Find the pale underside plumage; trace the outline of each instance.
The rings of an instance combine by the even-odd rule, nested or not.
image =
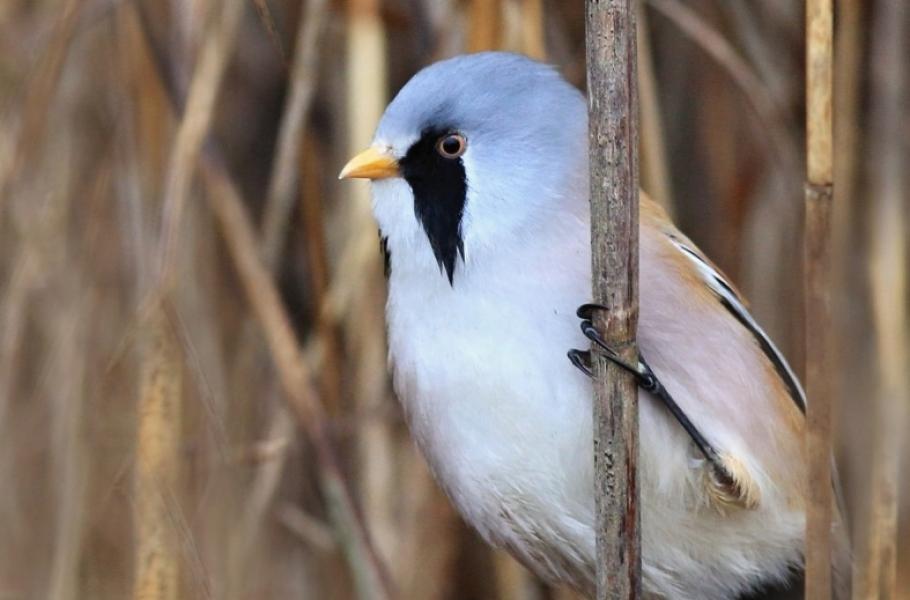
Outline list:
[[[471,156],[482,137],[467,131],[470,150],[463,156],[469,191],[463,222],[464,258],[457,265],[453,285],[443,276],[414,214],[412,190],[399,178],[374,183],[374,212],[392,255],[387,312],[390,360],[395,387],[415,439],[439,481],[464,517],[491,543],[505,548],[539,575],[592,591],[595,554],[591,382],[566,359],[566,350],[589,346],[578,327],[575,308],[591,299],[585,112],[581,97],[544,67],[504,57],[509,70],[532,69],[544,83],[534,102],[544,102],[549,92],[560,132],[555,151],[545,139],[536,150],[541,154],[557,152],[559,162],[541,163],[536,155],[488,147]],[[644,589],[647,593],[670,598],[728,599],[757,585],[786,579],[801,561],[805,495],[802,416],[786,382],[789,366],[781,373],[744,320],[758,327],[731,286],[649,199],[641,198],[639,344],[651,367],[695,425],[725,457],[756,499],[754,508],[719,507],[708,490],[705,463],[677,422],[647,393],[640,394],[640,477]],[[408,104],[420,102],[420,90],[405,88],[390,108],[377,136],[377,143],[399,153],[417,135],[407,127]],[[502,156],[495,169],[477,156]],[[423,72],[421,85],[433,89],[433,73]],[[490,135],[508,147],[508,129]],[[456,64],[467,77],[474,65]],[[719,302],[726,293],[733,311]],[[539,185],[510,184],[531,179]]]

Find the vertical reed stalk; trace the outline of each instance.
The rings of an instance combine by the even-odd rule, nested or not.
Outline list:
[[[849,242],[850,228],[857,205],[855,200],[858,150],[861,139],[859,127],[864,30],[862,19],[862,0],[836,0],[837,13],[835,37],[834,110],[834,139],[838,149],[834,159],[835,181],[832,232],[832,243],[834,255],[833,265],[843,265],[849,256]],[[838,268],[837,277],[841,278],[842,268]]]
[[[72,362],[63,365],[60,373],[77,372],[77,378],[69,381],[66,389],[58,390],[60,405],[54,416],[60,422],[55,426],[59,430],[57,475],[59,476],[60,488],[58,507],[58,533],[55,541],[53,569],[49,575],[50,583],[49,597],[55,600],[79,599],[81,590],[80,568],[83,557],[83,538],[86,526],[86,493],[90,479],[89,475],[82,429],[84,422],[84,391],[81,384],[84,366],[84,346],[74,348],[76,344],[84,341],[81,330],[69,335],[77,340],[62,339],[68,347],[61,350],[72,356]],[[68,327],[79,330],[83,328],[81,321]]]
[[[852,324],[849,318],[849,308],[851,299],[849,274],[854,264],[856,234],[856,217],[860,212],[856,184],[862,137],[860,133],[860,102],[862,91],[864,27],[862,21],[862,0],[836,0],[834,98],[834,139],[838,150],[834,158],[834,193],[831,236],[833,309],[835,317],[832,372],[837,374],[838,391],[835,395],[836,406],[844,407],[843,413],[849,410],[844,402],[847,398],[846,387],[853,373],[847,374],[845,368],[852,363]],[[859,450],[867,446],[857,444],[849,447]],[[850,436],[844,436],[844,442],[851,444]],[[869,461],[867,455],[862,462]]]
[[[866,408],[859,402],[852,406],[847,402],[854,397],[849,390],[850,383],[856,376],[855,345],[856,326],[850,316],[852,282],[850,276],[856,269],[856,242],[860,235],[857,218],[863,212],[856,183],[860,164],[862,137],[860,128],[865,28],[862,15],[864,3],[860,0],[836,0],[834,86],[834,139],[837,149],[834,159],[834,191],[831,232],[833,315],[833,352],[831,368],[837,387],[832,400],[842,415],[834,421],[841,424],[840,447],[845,448],[847,459],[845,467],[853,473],[856,465],[868,466],[872,458],[864,434],[852,435],[856,422],[853,417],[866,414],[866,424],[871,420]],[[866,524],[863,518],[869,505],[868,480],[845,491],[847,505],[851,507],[850,530],[854,544],[852,549],[853,563],[843,576],[851,577],[855,587],[863,577],[857,568],[862,562],[862,529]]]
[[[636,332],[638,317],[638,113],[636,37],[636,2],[632,0],[588,1],[586,14],[587,68],[589,109],[590,183],[593,289],[594,301],[605,307],[594,314],[594,323],[608,344],[626,361],[637,362]],[[594,448],[597,558],[597,600],[641,598],[641,552],[638,477],[638,421],[637,386],[632,376],[607,360],[602,352],[594,345]]]
[[[539,60],[545,60],[547,56],[543,0],[521,0],[521,40],[522,52],[532,58]]]
[[[468,52],[477,52],[500,49],[503,32],[503,19],[502,0],[471,0],[468,9],[468,41],[467,46]]]
[[[172,331],[163,311],[157,307],[142,326],[144,339],[136,447],[135,479],[134,484],[135,572],[133,600],[176,600],[179,596],[179,538],[171,514],[172,508],[169,504],[179,486],[181,465],[180,440],[183,375],[177,346]]]
[[[906,175],[907,160],[905,131],[907,94],[907,57],[910,14],[905,1],[886,0],[873,5],[873,35],[870,50],[871,78],[869,163],[872,187],[872,216],[870,226],[869,268],[877,361],[876,377],[878,382],[872,457],[872,491],[867,537],[864,541],[865,555],[859,557],[858,597],[891,600],[897,597],[897,529],[899,465],[902,444],[900,426],[906,423],[910,359],[908,344],[907,296]]]
[[[831,443],[832,439],[832,418],[831,357],[829,335],[831,325],[830,296],[830,279],[831,261],[830,228],[833,192],[833,133],[832,110],[833,75],[833,24],[831,0],[806,0],[806,99],[807,177],[805,199],[804,259],[805,263],[805,341],[807,397],[806,443],[808,467],[808,505],[806,509],[806,599],[811,600],[830,600],[832,593],[832,536],[833,500]]]

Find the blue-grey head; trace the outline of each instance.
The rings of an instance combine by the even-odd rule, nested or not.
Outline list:
[[[415,261],[435,263],[452,284],[458,261],[496,248],[510,236],[532,235],[533,228],[555,212],[576,209],[565,205],[575,198],[587,199],[575,189],[587,181],[586,107],[583,96],[551,67],[516,54],[489,52],[456,57],[431,65],[415,75],[388,106],[380,122],[371,147],[352,159],[342,170],[340,178],[367,178],[373,180],[373,211],[396,264],[403,253]]]

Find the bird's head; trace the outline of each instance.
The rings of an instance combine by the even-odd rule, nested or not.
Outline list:
[[[401,253],[413,253],[419,261],[435,261],[452,283],[459,258],[476,257],[486,249],[496,250],[510,238],[524,237],[524,243],[533,243],[534,228],[561,211],[573,210],[573,198],[587,199],[579,187],[587,184],[586,106],[582,94],[564,80],[554,68],[515,54],[490,52],[456,57],[432,65],[417,73],[401,90],[384,112],[371,146],[348,162],[339,178],[366,178],[373,181],[373,210],[383,235],[387,236],[396,264]]]

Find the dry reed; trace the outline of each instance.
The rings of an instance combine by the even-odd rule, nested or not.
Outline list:
[[[468,35],[467,48],[468,52],[477,52],[489,50],[496,50],[502,48],[503,24],[502,20],[503,12],[502,0],[471,0],[468,5],[468,22],[467,29]]]
[[[143,369],[141,377],[136,450],[134,513],[136,537],[135,560],[136,570],[132,597],[138,600],[173,600],[180,597],[180,548],[173,516],[175,508],[172,503],[181,483],[180,439],[182,404],[181,399],[183,383],[182,366],[173,332],[163,312],[158,307],[143,325],[144,350]]]
[[[256,598],[385,596],[445,600],[453,597],[566,600],[573,593],[546,587],[504,554],[495,555],[463,524],[415,451],[389,390],[382,327],[383,282],[366,192],[334,181],[343,160],[365,143],[385,102],[420,65],[473,48],[503,48],[545,57],[580,87],[585,83],[583,4],[508,0],[493,3],[444,0],[353,2],[254,0],[238,16],[233,53],[220,45],[221,90],[206,83],[208,123],[189,140],[180,130],[190,89],[225,3],[202,0],[155,2],[148,0],[10,0],[0,3],[0,151],[0,481],[0,597],[127,598],[142,582],[160,581],[154,597]],[[641,48],[654,57],[642,65],[643,176],[648,189],[672,181],[673,203],[681,227],[745,288],[757,318],[798,365],[801,274],[795,252],[801,132],[803,20],[801,2],[645,2]],[[907,75],[899,44],[907,9],[888,0],[837,0],[836,73],[833,339],[840,363],[830,374],[841,422],[838,455],[852,515],[877,514],[870,529],[858,518],[856,541],[875,552],[857,552],[857,597],[900,596],[906,586],[907,548],[894,549],[894,515],[907,481],[895,467],[895,438],[906,433],[900,365],[907,346],[899,223],[906,223],[906,185],[897,166],[906,161],[900,99],[893,85]],[[387,566],[380,566],[365,533],[377,523]],[[154,303],[163,255],[174,285]],[[665,175],[650,173],[650,153],[664,146]],[[161,199],[171,193],[167,219],[163,225]],[[663,115],[657,136],[645,132]],[[875,411],[865,400],[878,387]],[[151,563],[134,559],[162,550]]]
[[[858,574],[855,590],[858,597],[892,599],[898,597],[898,489],[902,444],[900,427],[907,422],[908,372],[910,354],[908,350],[906,210],[906,167],[908,155],[901,124],[906,117],[908,90],[906,67],[901,67],[907,54],[910,13],[903,2],[883,2],[877,5],[873,18],[878,35],[872,39],[871,49],[873,104],[870,113],[870,133],[869,151],[873,202],[869,223],[869,278],[877,360],[877,382],[873,412],[875,416],[869,506],[866,530],[857,564]]]
[[[832,478],[832,389],[830,385],[831,349],[830,327],[831,259],[830,227],[833,195],[833,6],[831,0],[809,0],[806,4],[807,150],[807,177],[805,201],[805,296],[806,390],[808,398],[806,412],[806,457],[808,468],[808,505],[806,509],[806,597],[810,600],[821,600],[832,598],[832,528],[834,505]]]
[[[639,127],[636,36],[636,1],[596,2],[586,3],[586,34],[588,85],[592,270],[593,301],[601,306],[591,319],[608,346],[624,361],[637,362],[636,334],[638,322],[638,273]],[[597,600],[641,598],[641,518],[638,479],[638,388],[633,376],[608,360],[597,344],[592,344],[592,364],[594,375],[594,427],[595,531],[597,548],[596,591]]]

